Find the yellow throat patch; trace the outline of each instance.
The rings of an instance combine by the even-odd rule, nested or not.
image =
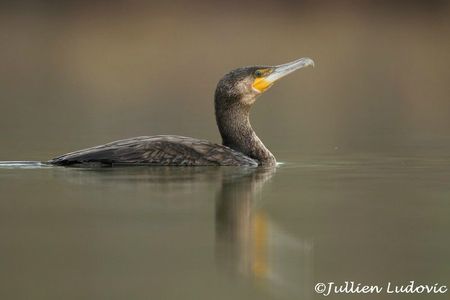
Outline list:
[[[253,83],[252,86],[252,88],[261,93],[265,91],[272,86],[272,83],[268,81],[264,78],[263,77],[261,78],[256,78]]]

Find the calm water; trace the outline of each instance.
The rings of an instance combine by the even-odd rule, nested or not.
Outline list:
[[[449,158],[374,156],[347,157],[335,155],[311,157],[298,161],[287,161],[275,169],[218,168],[175,168],[161,167],[147,168],[85,169],[0,166],[0,189],[2,193],[0,204],[1,299],[309,299],[322,298],[314,293],[314,285],[319,282],[352,280],[368,284],[407,283],[411,280],[431,284],[449,284],[450,222],[448,216],[450,211]],[[372,297],[377,299],[392,298],[384,294]],[[404,299],[417,299],[421,297],[408,295]]]

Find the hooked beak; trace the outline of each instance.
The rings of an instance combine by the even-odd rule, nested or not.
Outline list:
[[[273,85],[274,82],[286,76],[299,69],[309,66],[314,66],[314,62],[312,59],[305,57],[291,62],[273,67],[271,72],[265,76],[260,78],[256,78],[252,86],[257,91],[261,93],[263,92]]]

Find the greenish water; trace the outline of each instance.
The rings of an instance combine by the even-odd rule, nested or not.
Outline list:
[[[315,294],[314,287],[317,282],[342,282],[351,280],[365,284],[406,284],[411,280],[425,284],[449,284],[450,222],[448,216],[450,211],[449,158],[374,156],[347,157],[327,155],[311,157],[298,161],[286,161],[275,169],[217,168],[212,167],[184,168],[156,167],[89,169],[0,167],[0,188],[2,195],[0,202],[0,298],[6,299],[319,299],[324,297]],[[427,295],[400,295],[397,299],[429,299]],[[371,295],[374,299],[391,299],[392,295]]]

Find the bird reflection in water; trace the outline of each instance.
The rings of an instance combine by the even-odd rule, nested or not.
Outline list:
[[[242,276],[250,278],[278,296],[293,297],[300,299],[307,299],[312,298],[311,292],[312,282],[312,261],[313,247],[310,241],[294,237],[275,224],[261,206],[257,202],[262,196],[261,192],[265,184],[271,180],[277,168],[253,168],[232,176],[222,177],[222,185],[216,196],[216,259],[220,268],[229,274]]]
[[[234,279],[250,279],[249,282],[258,282],[257,288],[283,299],[307,299],[312,298],[311,292],[313,287],[312,272],[313,246],[309,239],[292,235],[277,224],[271,213],[265,210],[260,200],[264,198],[276,200],[276,196],[261,192],[264,188],[269,187],[276,171],[275,167],[241,168],[200,167],[194,168],[160,167],[138,167],[134,168],[116,168],[80,169],[54,168],[54,176],[69,182],[86,186],[114,187],[114,192],[133,190],[134,196],[139,195],[146,199],[150,199],[151,207],[145,206],[152,211],[156,208],[166,212],[174,212],[181,208],[191,210],[199,205],[198,201],[210,204],[210,195],[205,186],[220,185],[216,194],[215,213],[215,253],[217,264],[224,274],[231,274]],[[117,201],[114,206],[119,214],[122,209],[129,210],[128,201]],[[193,192],[197,195],[186,198],[185,194]],[[179,240],[180,246],[185,241]]]

